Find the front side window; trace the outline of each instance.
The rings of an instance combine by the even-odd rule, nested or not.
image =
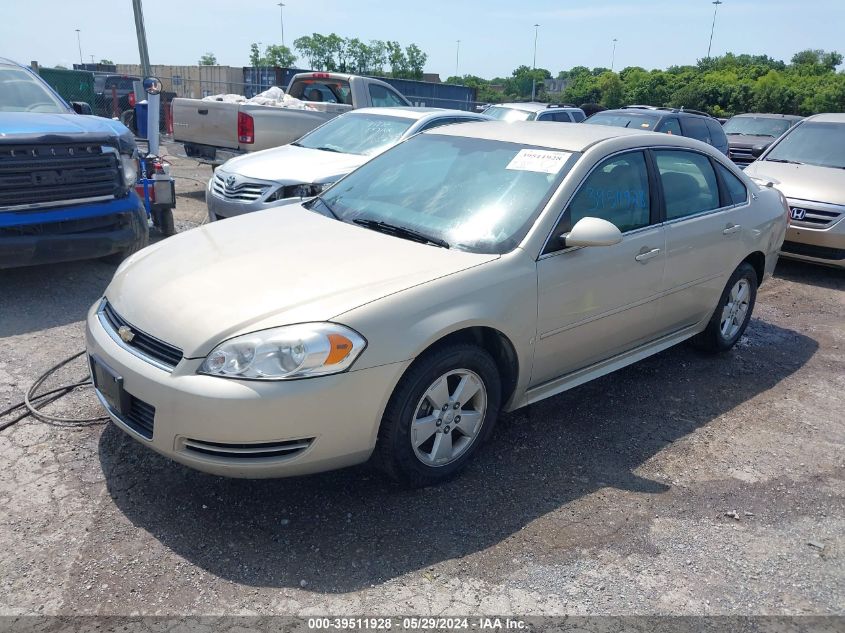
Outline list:
[[[411,230],[446,241],[451,248],[486,253],[503,253],[512,250],[527,233],[574,160],[570,153],[545,148],[528,148],[520,144],[434,133],[415,136],[373,159],[336,184],[319,198],[339,220],[352,223],[371,220]]]
[[[373,107],[402,107],[408,105],[403,101],[392,91],[383,86],[376,84],[371,84],[369,87],[369,91]]]
[[[369,114],[347,113],[335,118],[299,139],[294,145],[312,149],[350,154],[373,155],[398,142],[402,136],[414,122],[414,119]]]
[[[671,150],[656,150],[654,154],[664,194],[666,213],[666,217],[668,221],[720,208],[719,190],[715,174],[709,159],[705,156],[694,152]]]
[[[648,226],[650,219],[650,200],[648,174],[643,152],[632,152],[607,159],[592,172],[572,199],[567,210],[568,219],[560,232],[567,232],[580,220],[585,217],[597,217],[611,222],[624,232]]]
[[[768,161],[805,164],[842,169],[845,168],[845,123],[825,122],[815,122],[811,121],[798,125],[770,151],[764,160]]]
[[[62,103],[33,76],[28,71],[13,67],[0,67],[0,112],[29,112],[52,113],[68,113],[67,107]]]

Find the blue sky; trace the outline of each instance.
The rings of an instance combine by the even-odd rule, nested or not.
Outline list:
[[[427,0],[408,2],[400,0],[284,0],[285,38],[287,45],[302,34],[334,32],[363,39],[393,39],[405,44],[416,42],[429,56],[426,71],[440,73],[443,78],[455,73],[457,40],[461,39],[459,71],[487,77],[508,75],[519,64],[532,64],[535,22],[540,24],[536,64],[553,72],[576,65],[610,66],[613,37],[618,39],[615,69],[630,65],[658,68],[690,63],[706,55],[713,10],[710,0],[589,0],[570,1],[486,0],[482,2]],[[3,0],[0,27],[0,55],[25,63],[34,60],[46,65],[69,65],[80,60],[75,29],[80,29],[84,60],[106,57],[120,63],[139,62],[130,0]],[[246,66],[250,42],[279,43],[281,39],[278,0],[143,0],[151,61],[155,64],[194,64],[204,51],[213,51],[222,65]],[[811,47],[845,52],[845,0],[725,0],[719,8],[712,54],[728,51],[765,54],[787,61],[796,51]]]

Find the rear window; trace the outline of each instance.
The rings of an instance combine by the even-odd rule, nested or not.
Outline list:
[[[347,104],[351,106],[351,93],[348,81],[332,79],[312,78],[297,79],[290,87],[289,93],[292,97],[306,101]]]
[[[501,106],[491,106],[482,112],[486,115],[498,120],[501,120],[510,122],[515,121],[525,121],[534,120],[535,116],[535,113],[531,111]]]
[[[653,130],[661,118],[657,115],[637,113],[617,112],[602,112],[589,117],[586,121],[587,123],[633,129],[648,130]]]

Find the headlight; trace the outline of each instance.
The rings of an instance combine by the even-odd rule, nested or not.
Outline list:
[[[285,380],[339,373],[349,368],[367,345],[365,339],[353,330],[341,325],[330,323],[309,323],[270,329],[240,336],[221,343],[208,355],[199,369],[199,373],[232,378],[267,380]]]
[[[138,161],[134,155],[124,154],[120,155],[124,184],[127,188],[132,186],[136,183],[138,176]]]
[[[319,194],[335,183],[330,182],[328,183],[302,184],[294,185],[289,185],[280,187],[272,194],[267,198],[267,202],[295,198],[310,198]]]

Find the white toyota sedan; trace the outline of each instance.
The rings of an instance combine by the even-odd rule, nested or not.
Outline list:
[[[390,476],[412,487],[442,482],[465,466],[492,431],[497,416],[589,381],[688,339],[713,352],[729,351],[749,324],[758,287],[772,273],[787,225],[787,202],[777,190],[756,185],[716,149],[695,140],[602,126],[484,122],[445,126],[412,137],[370,161],[309,202],[203,226],[144,249],[125,261],[87,317],[87,345],[96,393],[116,425],[141,443],[192,468],[235,477],[276,477],[325,471],[374,459]]]

